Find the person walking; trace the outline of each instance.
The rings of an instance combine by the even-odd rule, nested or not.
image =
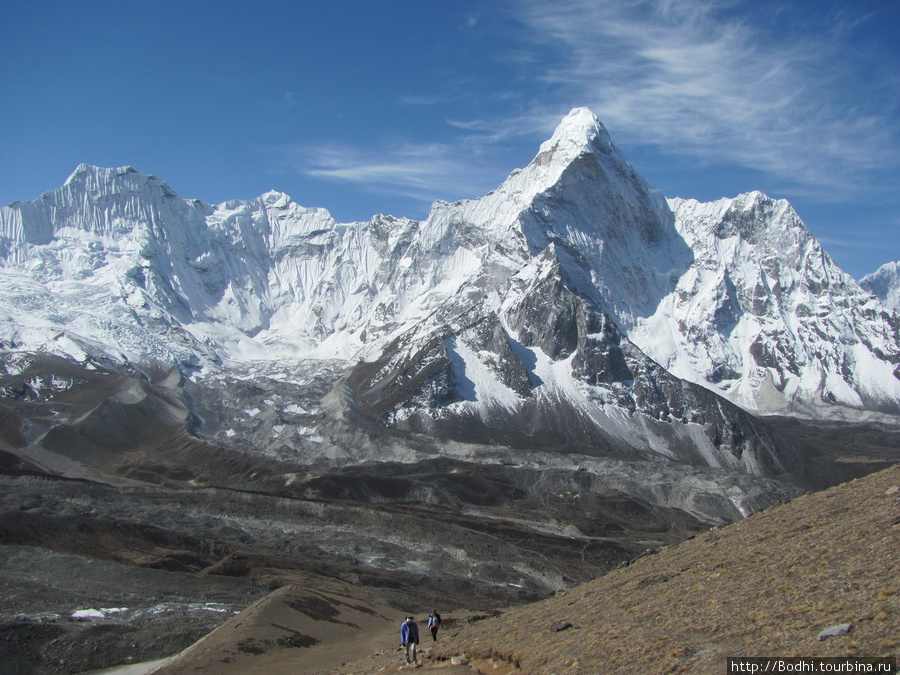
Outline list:
[[[437,632],[441,625],[441,617],[437,610],[433,609],[431,614],[428,618],[428,626],[431,632],[433,638],[433,642],[437,640]]]
[[[406,664],[417,664],[417,646],[419,643],[419,635],[418,626],[413,616],[408,616],[401,625],[400,630],[400,641],[405,650]]]

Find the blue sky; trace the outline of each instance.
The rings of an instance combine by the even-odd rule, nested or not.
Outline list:
[[[637,170],[666,195],[710,200],[756,189],[791,201],[807,225],[843,269],[858,278],[900,255],[900,3],[893,0],[571,0],[376,0],[215,2],[210,0],[102,1],[5,0],[0,5],[4,39],[0,49],[0,203],[32,199],[60,185],[81,161],[102,166],[130,165],[166,180],[179,195],[214,203],[280,189],[305,206],[324,206],[340,221],[364,220],[379,212],[422,219],[433,200],[477,197],[498,186],[513,169],[527,164],[564,114],[577,105],[591,107]]]

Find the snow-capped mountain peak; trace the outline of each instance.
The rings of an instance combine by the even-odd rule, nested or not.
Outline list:
[[[894,374],[900,355],[891,319],[852,278],[841,270],[813,237],[789,203],[770,198],[758,191],[705,204],[693,200],[671,199],[677,227],[696,259],[663,309],[641,328],[642,336],[633,336],[654,358],[682,377],[707,383],[749,409],[772,412],[792,409],[814,415],[840,408],[895,410],[893,402],[900,394],[900,381]],[[652,334],[678,335],[676,344],[653,340]],[[681,332],[675,323],[691,327]]]
[[[589,109],[581,107],[571,110],[559,123],[550,139],[541,144],[537,155],[539,163],[546,164],[554,160],[567,165],[577,156],[589,148],[603,153],[612,151],[614,147],[605,128],[597,117]]]
[[[900,312],[900,262],[891,262],[882,266],[875,272],[864,277],[860,281],[860,285],[875,296],[889,309],[895,312]]]
[[[96,199],[107,199],[119,195],[133,194],[147,191],[177,199],[176,193],[162,180],[152,175],[142,173],[129,165],[115,168],[104,168],[82,163],[72,173],[60,189],[43,194],[42,199],[52,200],[52,195],[61,191],[74,191],[80,194],[87,194]],[[56,196],[57,201],[61,198]]]
[[[90,182],[105,183],[116,180],[117,177],[141,173],[131,166],[125,166],[113,168],[106,168],[84,163],[81,163],[70,175],[64,183],[64,185],[78,185],[83,187]],[[145,178],[149,180],[154,180],[153,176],[140,174]]]
[[[62,188],[0,210],[0,285],[0,343],[76,354],[90,338],[115,354],[197,364],[220,359],[316,358],[373,359],[402,335],[418,334],[425,341],[481,316],[520,312],[531,269],[553,270],[568,293],[586,300],[639,349],[678,376],[710,388],[749,409],[821,415],[828,406],[900,411],[900,382],[892,373],[900,360],[895,327],[877,303],[831,261],[788,203],[754,192],[706,204],[680,198],[669,202],[637,174],[593,113],[581,107],[569,113],[527,166],[514,172],[494,191],[478,199],[435,204],[426,222],[380,216],[363,223],[338,224],[325,209],[301,207],[280,191],[214,205],[179,198],[165,182],[127,167],[108,169],[80,165]]]

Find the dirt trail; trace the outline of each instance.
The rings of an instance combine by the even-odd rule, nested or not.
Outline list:
[[[153,675],[177,675],[200,672],[224,675],[264,672],[268,675],[295,675],[299,673],[333,673],[349,662],[362,659],[373,659],[389,671],[403,667],[403,653],[399,649],[399,626],[407,612],[388,606],[377,596],[357,587],[348,585],[336,591],[290,585],[279,589],[258,601],[199,641],[152,671]],[[422,642],[423,661],[432,643],[422,620],[422,637],[429,639]],[[450,625],[467,618],[469,614],[447,616]]]

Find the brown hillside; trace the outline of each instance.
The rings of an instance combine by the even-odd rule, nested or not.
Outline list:
[[[881,472],[773,507],[732,525],[710,531],[546,601],[508,611],[500,617],[472,625],[439,644],[430,656],[447,658],[463,653],[470,657],[501,659],[528,673],[582,672],[597,673],[724,673],[726,656],[873,656],[898,654],[900,643],[900,464]],[[853,625],[849,635],[820,640],[816,637],[824,629],[843,622]]]
[[[449,673],[565,673],[725,673],[727,656],[885,656],[900,652],[900,464],[881,472],[776,506],[727,527],[711,530],[545,601],[509,610],[499,616],[467,624],[463,615],[448,622],[435,644],[423,629],[421,668]],[[400,613],[360,590],[291,586],[272,593],[168,663],[159,673],[194,672],[342,673],[358,675],[406,670],[396,646]],[[822,630],[844,622],[852,625],[850,634],[819,640]]]
[[[447,632],[428,654],[425,667],[438,667],[443,659],[465,655],[484,673],[506,673],[512,663],[520,673],[725,673],[727,656],[871,656],[896,655],[900,648],[900,464],[881,472],[768,509],[733,525],[709,531],[544,602],[509,610],[498,617]],[[385,669],[385,658],[375,658],[340,669],[341,673],[373,673]],[[818,640],[821,630],[847,622],[853,626],[848,635]]]
[[[385,605],[380,598],[363,589],[309,575],[305,584],[284,586],[256,602],[205,637],[152,671],[155,675],[178,675],[186,673],[212,673],[224,675],[264,672],[268,674],[320,672],[348,660],[372,653],[384,645],[388,634],[393,635],[400,621],[401,613]]]

